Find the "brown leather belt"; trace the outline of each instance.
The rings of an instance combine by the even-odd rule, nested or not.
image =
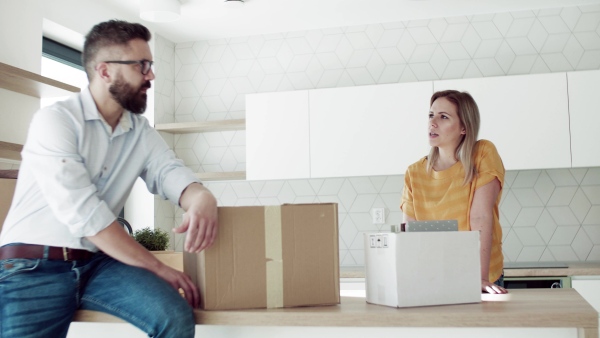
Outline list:
[[[41,245],[25,244],[19,244],[17,245],[11,245],[0,247],[0,260],[9,259],[16,259],[20,258],[25,259],[44,259],[44,250],[45,246]],[[93,257],[94,253],[86,250],[65,248],[66,247],[57,247],[49,246],[47,259],[52,260],[74,261],[77,260],[86,260]]]

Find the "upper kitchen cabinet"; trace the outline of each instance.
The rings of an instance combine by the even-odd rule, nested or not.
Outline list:
[[[600,70],[587,71],[571,72],[567,73],[568,82],[570,125],[571,129],[572,167],[585,167],[600,166],[600,151],[598,151],[598,136],[597,129],[600,124],[600,107],[597,102],[600,85]]]
[[[308,90],[300,91],[252,94],[246,96],[246,179],[251,180],[310,178],[309,139],[309,123]]]
[[[507,170],[558,168],[571,168],[571,161],[567,85],[565,73],[547,74],[438,81],[434,81],[434,91],[453,89],[469,92],[473,96],[479,107],[481,118],[479,138],[491,140],[496,146]]]
[[[418,82],[420,83],[379,85],[309,90],[311,177],[338,177],[404,174],[406,167],[428,153],[427,127],[429,103],[432,92],[432,82]]]

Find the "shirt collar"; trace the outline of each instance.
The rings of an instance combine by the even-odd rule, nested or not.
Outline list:
[[[81,98],[84,115],[85,120],[99,120],[108,128],[109,134],[112,134],[111,128],[99,112],[88,86],[82,90],[81,94]],[[132,129],[131,113],[127,110],[124,111],[120,118],[119,123],[115,129],[115,136],[126,132]]]

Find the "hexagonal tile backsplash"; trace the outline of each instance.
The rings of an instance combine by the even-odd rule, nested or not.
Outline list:
[[[245,118],[245,94],[252,93],[446,79],[600,69],[600,5],[541,10],[477,15],[337,28],[174,44],[158,35],[155,42],[156,78],[155,91],[155,122],[162,123]],[[600,261],[600,168],[512,171],[507,173],[500,210],[506,261]],[[401,222],[402,214],[398,207],[403,185],[403,175],[394,176],[272,181],[205,182],[217,197],[220,205],[257,205],[289,203],[339,202],[340,258],[342,267],[364,264],[361,232],[385,229]],[[245,170],[245,131],[164,136],[179,157],[196,172]],[[166,211],[162,201],[155,203],[156,224],[167,229],[180,222],[181,211]],[[374,207],[385,207],[386,225],[372,225],[370,211]],[[174,248],[181,249],[181,236],[173,241]]]

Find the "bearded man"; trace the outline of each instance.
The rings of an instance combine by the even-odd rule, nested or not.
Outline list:
[[[186,232],[185,251],[199,252],[212,244],[217,233],[217,205],[215,197],[175,155],[142,115],[146,107],[146,92],[154,78],[152,55],[148,43],[151,35],[147,28],[139,24],[113,20],[95,25],[86,37],[83,54],[83,61],[90,85],[67,100],[42,109],[34,114],[23,151],[16,191],[0,237],[0,336],[4,338],[21,337],[65,337],[74,314],[79,308],[107,312],[133,324],[153,337],[193,337],[195,325],[192,308],[199,305],[200,293],[188,276],[163,264],[127,234],[116,220],[137,178],[141,177],[151,192],[180,206],[186,211],[182,225],[173,230],[181,233]]]

